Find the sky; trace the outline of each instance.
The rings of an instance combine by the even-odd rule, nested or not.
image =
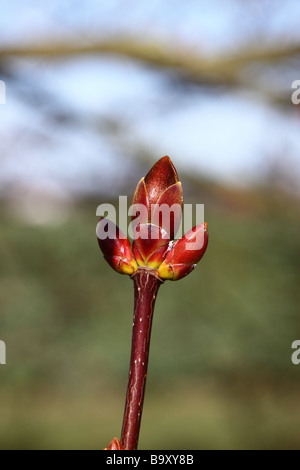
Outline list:
[[[126,154],[109,137],[90,132],[90,123],[103,119],[120,122],[122,138],[128,152],[134,140],[152,152],[154,160],[166,154],[170,155],[176,167],[233,184],[245,184],[263,178],[270,162],[280,163],[284,155],[288,154],[288,163],[296,183],[300,175],[299,112],[286,113],[276,109],[248,91],[216,91],[197,87],[182,91],[168,77],[157,70],[124,58],[88,57],[49,62],[42,60],[15,60],[10,63],[10,71],[20,77],[17,84],[6,77],[6,105],[0,105],[0,183],[23,182],[43,182],[85,192],[91,172],[98,171],[101,175],[100,184],[113,177],[116,167],[126,167]],[[246,44],[254,39],[270,41],[284,35],[285,40],[299,41],[300,2],[287,2],[285,8],[277,1],[252,1],[246,10],[239,0],[219,2],[213,1],[121,1],[101,2],[93,0],[59,2],[55,0],[46,4],[39,1],[1,0],[0,46],[40,41],[64,37],[88,41],[95,37],[112,37],[123,34],[143,38],[159,37],[163,41],[196,49],[205,54],[214,54],[235,49],[237,44]],[[65,125],[47,119],[41,111],[52,107],[81,121],[79,129],[72,122]],[[31,88],[39,93],[36,107],[26,100],[26,95]],[[299,76],[286,76],[281,83],[282,88],[290,89],[292,80],[300,79],[300,69]],[[271,73],[270,79],[275,81],[278,77]]]

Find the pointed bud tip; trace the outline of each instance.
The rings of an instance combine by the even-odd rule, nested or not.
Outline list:
[[[144,179],[146,187],[148,198],[149,205],[156,204],[160,196],[166,189],[179,181],[177,172],[171,160],[168,156],[164,156],[155,163],[149,171]]]
[[[123,446],[121,444],[118,438],[115,437],[110,443],[107,448],[103,449],[106,450],[125,450]]]

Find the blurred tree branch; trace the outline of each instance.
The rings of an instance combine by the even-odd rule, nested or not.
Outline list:
[[[106,54],[124,56],[158,67],[175,72],[181,80],[198,84],[212,86],[241,87],[254,90],[266,99],[275,104],[282,106],[290,103],[289,99],[270,87],[262,86],[252,75],[250,81],[243,72],[251,65],[275,65],[283,63],[300,55],[300,44],[289,44],[272,46],[257,44],[241,49],[237,53],[211,57],[183,47],[171,47],[154,40],[149,41],[121,38],[111,40],[95,41],[84,44],[77,42],[58,41],[35,45],[30,44],[22,46],[0,46],[0,62],[16,57],[29,58],[42,57],[46,59],[54,59],[91,54]]]

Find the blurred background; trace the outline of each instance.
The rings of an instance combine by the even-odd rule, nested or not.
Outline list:
[[[102,259],[95,236],[97,206],[104,202],[114,203],[120,194],[131,198],[137,182],[159,157],[169,154],[177,169],[184,188],[185,203],[204,203],[210,236],[209,248],[195,272],[179,283],[166,282],[159,294],[154,319],[148,379],[140,441],[140,449],[193,449],[300,448],[299,410],[300,366],[291,364],[292,342],[300,338],[299,293],[300,264],[299,209],[300,187],[300,108],[291,102],[292,82],[300,79],[300,3],[294,0],[159,1],[114,0],[109,2],[71,0],[44,3],[32,0],[0,1],[0,78],[6,85],[6,104],[0,104],[0,339],[6,343],[8,364],[0,366],[0,449],[103,449],[113,437],[120,435],[127,382],[133,308],[133,290],[130,278],[115,274]]]

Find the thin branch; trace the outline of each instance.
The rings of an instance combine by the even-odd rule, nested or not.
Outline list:
[[[137,39],[123,38],[95,41],[84,44],[77,42],[59,41],[42,43],[35,45],[30,44],[22,46],[10,46],[0,47],[0,60],[16,57],[28,58],[41,57],[48,59],[56,59],[74,56],[93,54],[97,55],[102,54],[125,56],[165,69],[174,71],[181,79],[195,83],[219,86],[251,88],[263,95],[269,100],[281,105],[285,102],[286,98],[269,89],[263,88],[252,80],[250,84],[240,73],[242,69],[254,63],[273,64],[283,62],[300,54],[300,44],[288,44],[281,46],[276,45],[271,47],[260,44],[243,49],[234,54],[210,57],[190,49],[177,47],[176,49],[170,45],[162,44],[154,39],[149,41]]]
[[[162,281],[149,270],[140,269],[133,275],[135,299],[131,357],[125,408],[123,422],[121,440],[121,445],[127,450],[137,450],[143,406],[148,364],[152,321],[156,296]]]

